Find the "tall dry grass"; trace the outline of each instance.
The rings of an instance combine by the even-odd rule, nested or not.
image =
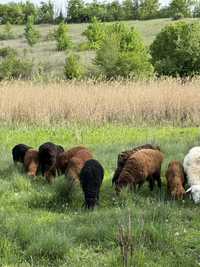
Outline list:
[[[136,125],[160,125],[167,124],[185,126],[197,126],[200,122],[200,80],[194,80],[183,85],[179,80],[162,80],[147,82],[101,82],[95,83],[91,81],[83,82],[63,82],[43,84],[39,83],[15,81],[11,82],[5,82],[0,84],[0,121],[11,123],[15,122],[20,123],[49,124],[47,123],[75,122],[98,123],[115,122]]]

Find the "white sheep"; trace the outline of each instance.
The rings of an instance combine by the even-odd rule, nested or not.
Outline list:
[[[200,203],[200,146],[196,147],[193,147],[193,148],[189,150],[188,154],[185,156],[183,164],[184,168],[184,170],[188,178],[188,183],[190,187],[186,192],[187,193],[191,193],[193,199],[196,204],[199,203]]]

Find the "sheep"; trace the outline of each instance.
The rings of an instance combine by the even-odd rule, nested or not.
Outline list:
[[[75,154],[75,156],[70,159],[68,163],[67,168],[65,172],[65,176],[71,178],[73,183],[76,182],[80,183],[80,174],[81,170],[83,167],[86,161],[92,159],[93,157],[92,153],[88,149],[84,148],[86,149],[82,149]]]
[[[168,192],[170,193],[172,198],[181,199],[182,199],[186,192],[185,191],[184,187],[186,183],[186,178],[183,166],[180,161],[178,161],[174,160],[169,163],[168,168],[165,175],[166,175]]]
[[[86,161],[80,173],[80,181],[81,185],[85,198],[85,204],[84,202],[85,207],[89,209],[93,209],[96,204],[98,204],[99,198],[99,193],[101,185],[103,180],[104,174],[104,170],[102,166],[97,160],[92,159],[87,161]]]
[[[18,144],[14,146],[12,150],[12,154],[14,163],[16,164],[17,162],[24,163],[24,157],[27,150],[31,148],[31,147],[24,144]]]
[[[185,157],[183,162],[184,170],[186,174],[187,175],[189,188],[186,192],[191,194],[193,199],[196,204],[199,203],[200,203],[200,148],[199,146],[191,148],[188,153]]]
[[[76,146],[78,147],[74,147],[68,150],[61,153],[57,156],[56,163],[56,167],[58,175],[60,175],[64,174],[67,168],[67,166],[69,162],[70,159],[75,156],[76,153],[83,149],[87,149],[83,146]]]
[[[163,152],[162,154],[159,150],[147,149],[143,149],[136,152],[131,156],[128,158],[126,162],[124,167],[121,172],[118,179],[115,184],[116,186],[115,188],[117,193],[119,193],[123,187],[127,186],[129,185],[131,189],[136,189],[137,184],[140,187],[146,180],[149,182],[149,186],[151,191],[153,190],[155,181],[156,179],[158,187],[161,188],[161,181],[160,177],[161,165],[163,161],[164,157]]]
[[[39,165],[39,154],[37,150],[33,149],[30,149],[26,151],[24,159],[24,165],[25,171],[26,171],[28,176],[35,177],[37,173]]]
[[[115,171],[114,175],[112,179],[112,184],[116,183],[117,180],[127,160],[131,155],[138,151],[142,149],[150,149],[159,150],[160,152],[160,148],[158,146],[154,146],[150,144],[143,144],[145,145],[141,145],[134,148],[133,149],[121,152],[118,156],[117,165],[117,167]]]
[[[61,151],[63,151],[63,148],[60,146],[55,145],[55,144],[50,142],[46,142],[39,147],[39,156],[40,168],[43,176],[45,176],[48,182],[51,183],[52,183],[56,175],[56,160]]]

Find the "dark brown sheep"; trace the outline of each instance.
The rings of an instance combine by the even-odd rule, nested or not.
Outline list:
[[[27,150],[31,148],[31,147],[24,144],[18,144],[14,146],[12,150],[12,154],[14,163],[16,164],[17,162],[24,163],[24,157]]]
[[[85,201],[84,203],[85,207],[92,210],[97,203],[98,205],[100,188],[103,180],[104,174],[104,170],[102,166],[97,160],[92,159],[87,161],[86,161],[80,173],[80,181],[83,192],[85,197]]]
[[[67,166],[69,162],[70,159],[76,155],[76,153],[83,149],[87,149],[83,146],[76,146],[78,147],[74,147],[68,150],[61,153],[57,156],[56,165],[57,171],[59,175],[60,175],[64,174],[67,168]]]
[[[35,177],[37,173],[39,165],[39,154],[37,150],[33,149],[29,149],[25,154],[24,161],[24,167],[27,174],[28,175],[32,177]]]
[[[57,157],[60,153],[60,145],[59,148],[56,144],[49,142],[42,144],[39,148],[39,158],[40,168],[43,176],[45,176],[45,177],[49,183],[51,183],[53,182],[56,175],[56,161]]]
[[[182,199],[183,197],[186,193],[184,188],[186,181],[186,175],[185,175],[183,166],[181,163],[181,162],[174,160],[169,163],[168,168],[166,172],[167,185],[168,191],[172,198],[177,199]]]
[[[143,149],[136,152],[131,156],[128,158],[123,169],[122,170],[117,181],[116,182],[116,192],[120,192],[121,188],[126,186],[130,186],[131,190],[133,188],[135,189],[138,184],[139,188],[146,180],[149,181],[150,190],[153,190],[154,184],[156,179],[159,189],[161,186],[161,181],[160,177],[161,165],[164,158],[164,156],[159,150],[147,149]]]
[[[116,169],[112,180],[112,184],[116,183],[121,172],[128,158],[136,152],[142,149],[147,149],[160,150],[159,146],[154,146],[150,144],[143,144],[145,145],[141,145],[134,148],[133,149],[121,152],[118,156],[117,164],[117,168]]]
[[[77,182],[79,182],[80,178],[80,173],[86,161],[92,159],[93,157],[92,153],[88,149],[84,148],[86,149],[82,149],[75,154],[75,156],[70,159],[65,173],[66,177],[68,176],[69,177],[74,181]]]

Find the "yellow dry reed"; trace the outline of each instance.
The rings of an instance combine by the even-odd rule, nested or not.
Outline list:
[[[159,80],[147,82],[126,82],[122,81],[110,82],[100,82],[94,83],[93,81],[73,82],[68,82],[38,83],[17,81],[0,83],[0,122],[12,123],[43,124],[66,122],[103,123],[113,122],[136,125],[162,125],[197,126],[200,122],[200,80],[196,79],[183,85],[179,80],[167,79],[169,80]]]

